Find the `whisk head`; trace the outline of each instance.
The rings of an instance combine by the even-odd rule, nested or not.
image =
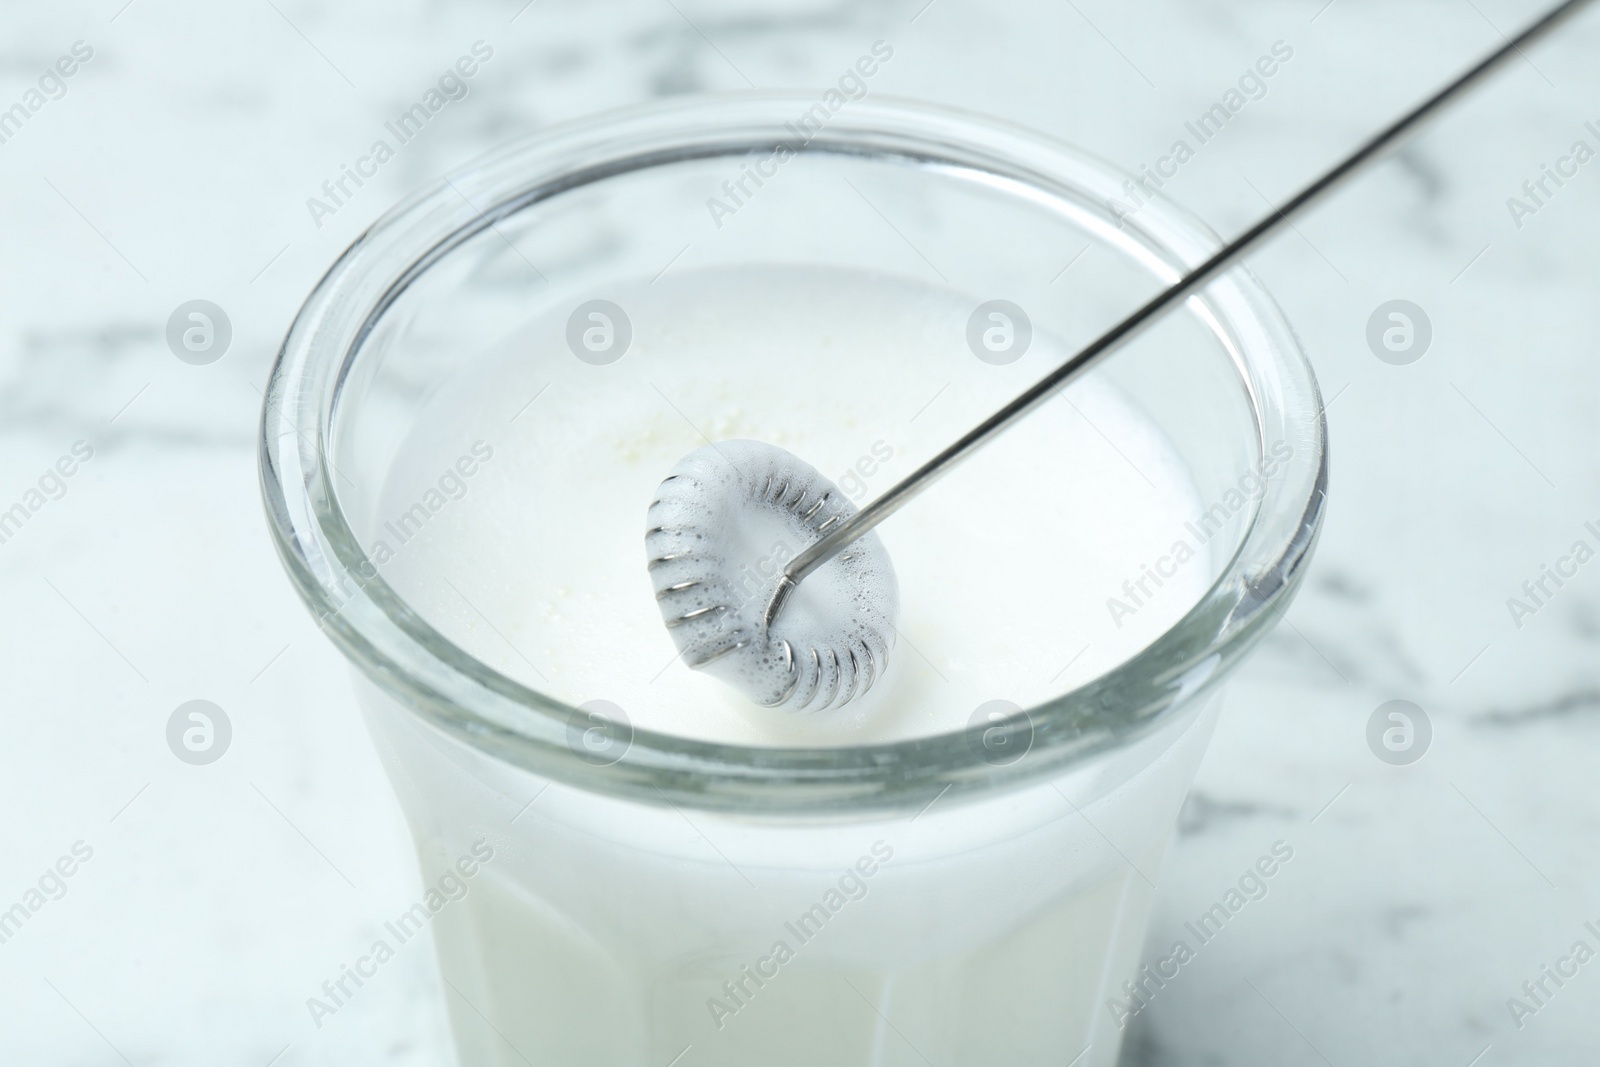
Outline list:
[[[649,569],[662,617],[687,666],[716,676],[762,706],[818,711],[842,706],[864,695],[884,675],[894,641],[899,592],[888,554],[875,532],[860,538],[793,590],[782,613],[768,625],[765,614],[788,559],[857,511],[836,486],[813,467],[783,449],[756,441],[734,440],[703,446],[688,454],[661,483],[647,513],[646,545]]]

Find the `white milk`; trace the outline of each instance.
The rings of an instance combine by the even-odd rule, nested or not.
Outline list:
[[[565,344],[567,312],[592,294],[578,294],[440,384],[393,467],[367,541],[385,576],[422,616],[478,659],[565,702],[611,701],[638,727],[742,745],[855,745],[963,729],[989,700],[1031,707],[1123,662],[1179,619],[1206,589],[1212,566],[1202,553],[1156,579],[1148,566],[1169,553],[1201,506],[1184,466],[1162,433],[1116,388],[1094,376],[1002,436],[878,529],[899,580],[899,636],[887,671],[867,696],[828,714],[765,710],[678,661],[645,572],[645,511],[660,481],[690,449],[730,437],[766,441],[795,452],[863,504],[1069,354],[1037,328],[1026,356],[1008,367],[981,363],[965,345],[966,320],[977,301],[874,276],[772,269],[713,274],[684,272],[602,294],[625,308],[634,336],[622,359],[604,367],[579,361]],[[364,683],[364,703],[418,839],[426,877],[487,833],[497,854],[434,923],[464,1063],[651,1067],[709,1065],[994,1065],[1114,1063],[1119,1029],[1105,1002],[1134,971],[1161,852],[1209,732],[1210,715],[1197,714],[1109,760],[1049,783],[900,816],[774,821],[616,800],[540,780],[442,738]],[[777,545],[751,564],[753,589],[799,546]],[[1110,612],[1109,596],[1135,610]]]
[[[660,482],[689,451],[709,441],[747,437],[786,448],[867,502],[1071,353],[1037,332],[1025,357],[1005,368],[982,363],[966,348],[964,324],[975,302],[875,277],[774,271],[666,277],[617,296],[633,323],[633,341],[620,362],[594,367],[572,356],[564,340],[568,304],[443,383],[391,470],[374,535],[395,552],[381,572],[424,617],[474,655],[512,677],[572,704],[600,698],[618,704],[637,726],[737,744],[858,744],[961,729],[977,706],[995,698],[1030,707],[1098,675],[1147,645],[1194,604],[1210,579],[1205,557],[1184,563],[1173,578],[1147,578],[1137,611],[1113,620],[1107,598],[1133,604],[1123,587],[1188,536],[1182,525],[1203,510],[1188,473],[1166,438],[1118,390],[1094,375],[978,452],[878,530],[899,580],[901,634],[885,676],[864,699],[823,717],[763,712],[724,684],[678,663],[646,573],[645,514]],[[477,444],[493,451],[454,501],[439,492],[440,477]],[[776,544],[751,563],[752,586],[797,548]],[[430,495],[446,502],[421,525],[398,521]]]

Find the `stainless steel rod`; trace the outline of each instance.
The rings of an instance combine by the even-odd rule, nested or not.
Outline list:
[[[1565,0],[1444,87],[1376,135],[1277,209],[971,430],[819,540],[802,550],[788,563],[768,605],[764,620],[770,626],[797,585],[834,555],[884,521],[959,462],[1139,334],[1296,216],[1413,132],[1446,105],[1574,15],[1591,0]]]

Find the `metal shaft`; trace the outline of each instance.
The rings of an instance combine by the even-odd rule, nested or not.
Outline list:
[[[1061,390],[1194,293],[1308,207],[1415,131],[1423,122],[1530,45],[1550,33],[1591,0],[1565,0],[1416,107],[1377,134],[1271,214],[1259,222],[921,466],[819,540],[797,554],[786,567],[764,614],[770,626],[797,585],[833,556],[885,520],[966,457]]]

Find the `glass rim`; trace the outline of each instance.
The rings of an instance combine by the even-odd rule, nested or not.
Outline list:
[[[969,798],[1062,775],[1146,737],[1219,682],[1267,629],[1297,588],[1323,520],[1327,479],[1326,423],[1317,383],[1298,339],[1270,296],[1244,267],[1232,268],[1187,303],[1228,349],[1255,421],[1257,456],[1287,442],[1291,456],[1266,483],[1234,555],[1201,599],[1156,640],[1106,673],[998,724],[1026,754],[1003,767],[985,758],[984,737],[996,724],[872,745],[809,748],[736,745],[630,728],[621,757],[610,763],[583,756],[573,740],[589,723],[582,711],[492,669],[440,634],[385,582],[344,517],[328,456],[337,434],[342,390],[377,323],[409,285],[458,246],[515,212],[585,184],[664,164],[708,157],[739,158],[786,143],[798,151],[898,162],[969,177],[1041,201],[1138,260],[1166,285],[1222,245],[1201,221],[1158,195],[1127,216],[1112,208],[1130,175],[1042,134],[988,116],[879,95],[847,102],[805,141],[795,141],[794,120],[821,102],[814,93],[744,92],[683,97],[594,115],[520,139],[460,168],[394,207],[356,238],[321,279],[295,317],[274,363],[263,403],[259,445],[260,478],[272,539],[293,584],[334,644],[374,683],[433,726],[491,757],[577,788],[650,803],[783,816],[919,808],[933,797]]]

